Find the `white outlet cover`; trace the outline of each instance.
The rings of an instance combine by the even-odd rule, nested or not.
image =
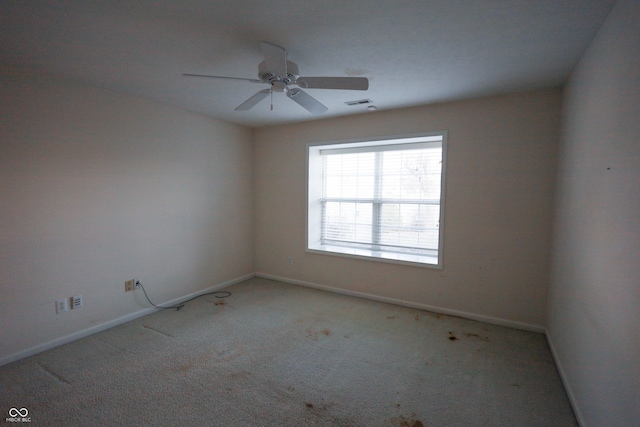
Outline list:
[[[56,314],[62,313],[63,312],[67,312],[69,308],[67,299],[59,299],[61,300],[56,300]]]

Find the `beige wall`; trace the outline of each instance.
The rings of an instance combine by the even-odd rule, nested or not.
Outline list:
[[[311,122],[258,129],[255,133],[255,246],[256,268],[257,273],[315,285],[326,286],[463,314],[520,327],[542,330],[546,314],[546,307],[552,202],[561,98],[560,90],[546,90]],[[351,259],[305,252],[306,143],[350,139],[440,130],[448,130],[448,148],[443,269],[439,270]],[[294,259],[292,265],[287,262],[289,255]]]
[[[251,130],[127,96],[33,74],[13,73],[5,69],[0,76],[0,234],[0,360],[5,362],[41,345],[120,319],[149,307],[138,292],[124,293],[124,280],[139,278],[156,304],[190,294],[253,272],[253,155]],[[82,293],[85,307],[62,314],[55,314],[54,300]]]
[[[572,76],[566,90],[554,226],[554,242],[549,304],[548,335],[578,415],[584,427],[640,425],[640,29],[640,0],[622,0],[617,4]]]

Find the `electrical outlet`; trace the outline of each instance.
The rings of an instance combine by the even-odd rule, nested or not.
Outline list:
[[[129,280],[125,281],[125,291],[127,292],[132,291],[136,289],[140,289],[140,282],[139,280],[134,278],[134,279]]]
[[[76,295],[71,298],[72,303],[71,308],[73,309],[77,309],[82,307],[83,305],[83,299],[82,295]]]
[[[63,312],[67,312],[69,308],[68,307],[68,300],[66,299],[55,300],[56,306],[56,314],[59,314]]]

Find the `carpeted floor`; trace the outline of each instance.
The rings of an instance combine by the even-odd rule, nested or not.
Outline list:
[[[225,300],[209,296],[189,302],[181,311],[165,310],[0,368],[0,422],[4,424],[9,408],[28,408],[31,425],[140,426],[390,426],[394,427],[478,426],[577,426],[543,334],[531,333],[257,278],[226,288],[234,294]]]

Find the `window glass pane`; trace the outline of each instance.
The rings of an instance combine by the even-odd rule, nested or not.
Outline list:
[[[331,155],[325,156],[325,164],[324,179],[325,185],[324,192],[324,196],[330,198],[336,197],[349,198],[372,198],[374,193],[375,159],[375,153],[353,153],[355,154]]]
[[[382,198],[391,199],[436,200],[440,198],[440,187],[442,148],[384,152],[382,163]]]
[[[366,203],[326,202],[324,212],[324,217],[323,240],[330,240],[348,242],[362,242],[369,243],[371,240],[372,226],[372,204]]]
[[[380,209],[381,213],[380,218],[380,244],[397,246],[399,251],[402,248],[414,247],[425,249],[438,249],[439,224],[439,205],[410,204],[383,204]]]

